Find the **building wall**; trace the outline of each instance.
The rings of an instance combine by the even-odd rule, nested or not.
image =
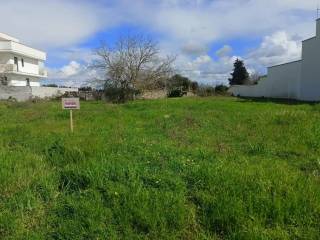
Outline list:
[[[9,74],[7,75],[8,79],[8,85],[11,86],[22,87],[27,86],[27,78],[29,78],[30,86],[39,87],[40,87],[40,83],[39,81],[40,79],[36,77],[32,77],[20,75],[14,74]]]
[[[299,97],[299,85],[301,77],[301,72],[302,62],[300,61],[290,63],[286,64],[269,68],[268,73],[267,81],[268,81],[267,97],[275,98],[279,98],[298,99]]]
[[[31,74],[35,74],[35,75],[39,74],[39,65],[38,60],[26,57],[19,56],[15,56],[18,58],[18,66],[19,72],[27,73]],[[22,62],[22,58],[24,62],[24,67],[22,63]]]
[[[300,99],[308,101],[319,101],[320,99],[320,36],[304,41],[302,47],[303,51],[303,55],[302,74],[300,85]],[[320,22],[317,21],[318,29],[320,26]],[[320,34],[320,29],[318,33]]]
[[[0,64],[11,64],[11,59],[13,59],[13,57],[11,53],[0,53]]]
[[[17,57],[18,59],[18,65],[17,69],[19,72],[33,74],[38,75],[39,73],[39,64],[40,64],[39,60],[30,58],[15,54],[9,53],[0,53],[0,64],[14,64],[14,57]],[[22,63],[22,58],[24,62],[24,66]]]
[[[259,83],[258,85],[253,87],[249,86],[233,86],[230,90],[234,95],[262,97],[289,98],[307,101],[320,101],[320,20],[318,18],[316,28],[316,37],[311,38],[302,42],[302,61],[296,62],[270,68],[269,69],[267,81]]]
[[[237,86],[232,86],[229,91],[235,96],[252,97],[282,98],[299,99],[299,86],[301,74],[301,61],[296,61],[298,62],[294,62],[273,67],[269,68],[267,78],[260,80],[257,85],[253,85],[245,86],[247,85]]]

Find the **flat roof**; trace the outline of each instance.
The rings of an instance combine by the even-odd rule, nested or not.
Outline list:
[[[9,41],[20,42],[19,39],[13,37],[3,33],[0,33],[0,40],[5,41]]]
[[[303,60],[302,59],[298,60],[289,62],[276,65],[268,67],[268,68],[272,68],[281,66],[290,64],[300,62]]]

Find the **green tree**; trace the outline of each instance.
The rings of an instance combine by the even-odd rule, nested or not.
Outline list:
[[[229,78],[229,81],[230,85],[241,85],[245,84],[248,80],[249,78],[249,74],[244,64],[244,62],[238,59],[237,58],[234,64],[234,69],[231,75],[233,77]]]
[[[181,89],[183,91],[188,91],[191,85],[191,80],[186,77],[182,76],[178,74],[176,74],[170,78],[168,82],[168,86],[169,90],[177,89]]]

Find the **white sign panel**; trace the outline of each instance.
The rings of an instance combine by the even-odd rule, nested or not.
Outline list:
[[[63,109],[72,110],[79,110],[80,108],[80,102],[79,98],[62,98],[62,107]]]

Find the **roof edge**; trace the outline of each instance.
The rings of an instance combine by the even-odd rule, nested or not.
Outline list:
[[[300,62],[303,60],[301,58],[300,60],[292,61],[293,62],[284,63],[276,65],[275,65],[268,67],[268,69],[271,68],[277,67],[290,64]]]

